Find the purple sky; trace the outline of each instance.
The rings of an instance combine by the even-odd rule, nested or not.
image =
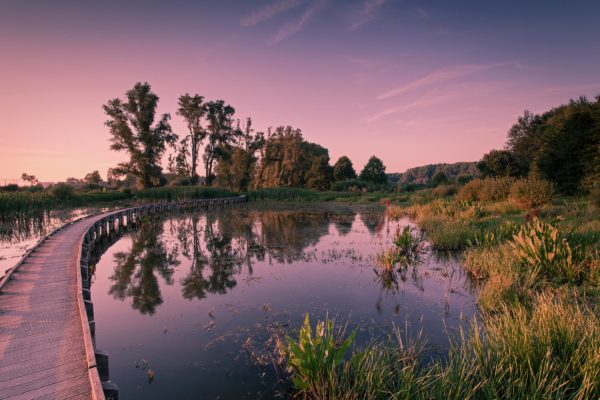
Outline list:
[[[175,131],[183,133],[183,125],[175,113],[177,97],[185,92],[201,94],[208,99],[223,99],[235,107],[239,118],[251,116],[257,129],[289,124],[302,129],[306,139],[327,146],[333,160],[347,154],[359,170],[372,154],[381,157],[391,173],[427,163],[477,160],[490,149],[503,147],[507,130],[525,108],[538,113],[580,95],[600,95],[600,1],[445,1],[426,2],[391,0],[141,1],[37,1],[0,1],[0,108],[2,144],[0,148],[0,179],[18,178],[22,172],[34,173],[43,181],[80,177],[97,168],[105,178],[106,170],[126,156],[111,151],[101,105],[111,98],[120,97],[138,81],[148,81],[161,99],[158,112],[171,112]]]

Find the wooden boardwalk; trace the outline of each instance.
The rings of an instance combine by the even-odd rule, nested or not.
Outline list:
[[[96,216],[76,222],[48,238],[31,254],[23,262],[2,289],[0,296],[0,399],[49,399],[92,398],[92,388],[89,375],[85,343],[83,339],[83,328],[78,301],[78,256],[81,251],[79,246],[82,236],[103,216]]]
[[[118,397],[117,389],[108,378],[108,362],[105,354],[94,348],[93,337],[95,326],[93,319],[93,309],[90,297],[87,265],[91,247],[96,240],[138,220],[143,214],[153,214],[186,206],[200,206],[223,205],[245,202],[244,196],[236,198],[201,200],[146,205],[107,213],[82,219],[67,225],[42,240],[36,248],[25,255],[19,264],[0,281],[0,399],[84,399],[103,400],[111,396]]]

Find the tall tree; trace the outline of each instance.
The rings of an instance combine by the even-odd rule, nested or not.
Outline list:
[[[333,168],[333,177],[335,181],[338,181],[350,179],[356,179],[357,177],[356,171],[354,170],[353,165],[350,159],[346,156],[341,156],[336,162]]]
[[[163,114],[155,125],[154,123],[159,97],[152,92],[149,84],[137,82],[131,90],[127,91],[124,100],[117,98],[108,101],[103,107],[105,113],[109,118],[105,123],[109,128],[111,136],[111,150],[126,151],[130,157],[128,162],[119,163],[117,167],[113,169],[114,174],[122,175],[131,174],[138,177],[144,187],[159,186],[162,169],[160,165],[161,157],[166,149],[166,144],[174,144],[177,138],[169,124],[170,114]]]
[[[189,133],[183,140],[188,139],[190,147],[189,154],[190,158],[189,173],[190,180],[193,185],[198,183],[198,179],[197,168],[199,152],[202,142],[206,137],[208,133],[202,126],[202,120],[207,111],[203,102],[204,98],[197,94],[192,96],[187,93],[179,97],[177,115],[182,116],[186,123]],[[189,144],[182,141],[181,146]]]
[[[367,163],[364,167],[360,174],[360,179],[366,181],[378,184],[387,184],[387,176],[385,172],[386,168],[381,160],[375,156],[371,156]]]
[[[238,131],[242,132],[241,137],[236,145],[228,146],[224,148],[225,155],[221,157],[216,167],[216,177],[218,185],[237,192],[246,191],[251,186],[256,174],[256,166],[258,158],[256,154],[264,145],[264,135],[261,131],[254,134],[252,127],[252,120],[248,117],[245,127],[241,129],[238,122]]]
[[[214,179],[213,168],[216,162],[225,155],[225,147],[236,141],[239,136],[241,136],[241,132],[233,127],[233,117],[235,110],[231,105],[225,105],[223,100],[209,102],[205,104],[206,110],[206,116],[208,123],[207,129],[208,135],[208,142],[206,145],[203,158],[205,166],[206,182],[206,186],[211,186]]]

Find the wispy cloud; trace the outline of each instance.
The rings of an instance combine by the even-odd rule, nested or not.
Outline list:
[[[276,16],[300,5],[304,1],[300,0],[282,0],[275,2],[268,5],[241,19],[241,25],[247,27],[253,26],[270,19]]]
[[[268,43],[272,45],[277,43],[295,34],[304,28],[318,13],[326,4],[326,0],[316,0],[307,7],[297,19],[288,22],[281,27],[274,37],[270,39]]]
[[[492,93],[496,96],[499,91],[505,90],[511,87],[510,81],[500,81],[496,82],[465,82],[453,84],[428,91],[413,101],[384,109],[378,113],[364,119],[365,123],[373,123],[387,116],[402,113],[409,111],[422,109],[452,102],[462,99],[472,99],[468,102],[477,104],[480,101],[474,99],[488,98]]]
[[[365,0],[362,4],[361,8],[352,18],[350,26],[350,30],[356,30],[361,26],[375,19],[377,11],[382,7],[386,0]]]
[[[512,63],[498,63],[485,65],[471,64],[450,66],[439,69],[421,78],[404,85],[385,92],[376,97],[378,100],[382,100],[415,90],[437,84],[449,82],[466,76],[494,68],[510,64]]]
[[[427,96],[410,103],[388,108],[364,120],[369,123],[375,122],[380,119],[384,117],[417,108],[428,107],[447,102],[454,99],[461,97],[457,94],[442,94],[435,96]]]
[[[542,91],[548,93],[560,93],[579,92],[591,90],[596,90],[600,95],[600,82],[594,83],[577,85],[573,85],[557,86],[544,88]]]

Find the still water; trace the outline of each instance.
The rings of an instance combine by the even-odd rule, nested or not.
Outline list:
[[[39,211],[22,215],[17,214],[13,215],[0,215],[0,277],[2,277],[8,269],[14,267],[25,253],[41,239],[55,229],[80,217],[107,210],[99,208],[83,208],[79,209]]]
[[[373,339],[384,339],[399,329],[405,338],[421,336],[426,339],[429,353],[443,356],[448,347],[448,338],[476,314],[475,300],[469,283],[457,260],[452,257],[427,252],[419,264],[399,275],[396,283],[383,283],[374,271],[374,257],[380,251],[390,247],[396,227],[410,224],[409,220],[390,221],[383,209],[306,210],[300,211],[254,209],[251,205],[231,209],[172,215],[147,222],[120,237],[97,261],[92,290],[96,324],[96,346],[109,353],[111,379],[117,383],[122,399],[252,399],[285,396],[286,384],[281,384],[272,349],[274,335],[295,335],[307,312],[313,323],[328,316],[358,331],[356,345],[360,346]]]

